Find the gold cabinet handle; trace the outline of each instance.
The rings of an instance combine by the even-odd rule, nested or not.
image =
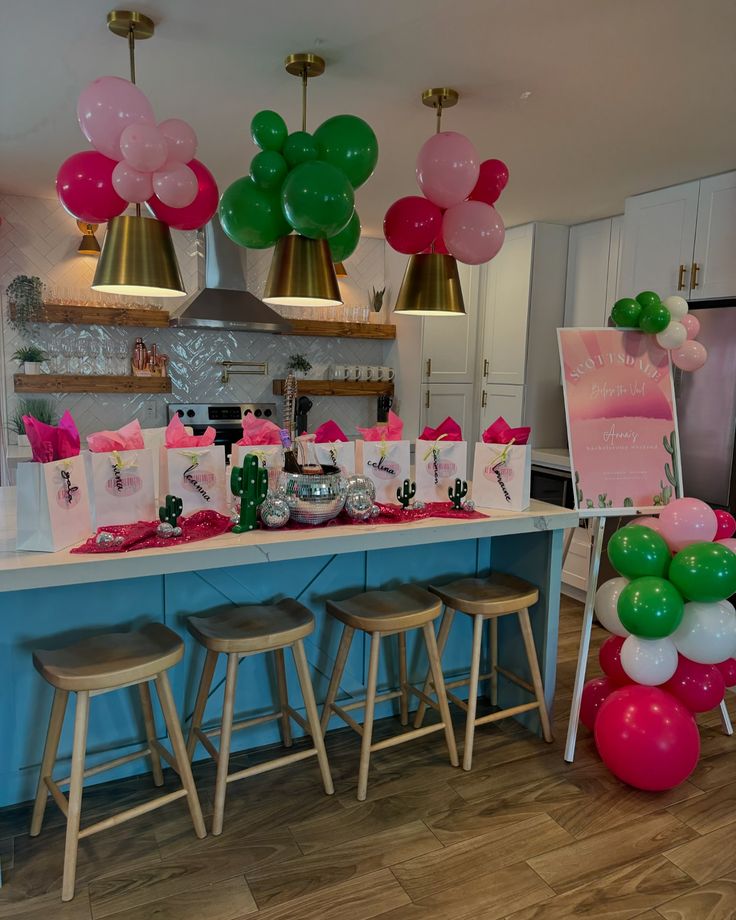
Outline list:
[[[481,406],[484,409],[487,405],[487,393],[484,389],[484,391],[482,391]]]
[[[488,376],[489,372],[489,360],[484,358],[483,365],[483,376],[484,378]]]
[[[428,390],[426,391],[425,400],[425,407],[428,408],[430,407],[431,399],[430,391]]]
[[[686,270],[686,266],[684,264],[680,264],[679,267],[678,279],[677,290],[679,291],[685,289],[685,283],[684,278]]]
[[[699,264],[693,261],[691,271],[691,289],[694,289],[698,287],[697,279],[700,268]]]
[[[431,371],[432,359],[428,358],[426,362],[426,376],[429,378],[431,375]]]

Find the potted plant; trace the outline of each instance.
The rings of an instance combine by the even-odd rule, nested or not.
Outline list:
[[[296,353],[289,357],[287,365],[287,371],[292,372],[298,377],[304,377],[308,374],[312,367],[312,365],[304,354]]]
[[[370,306],[373,312],[369,313],[369,317],[372,321],[375,313],[375,321],[379,320],[378,314],[382,312],[386,288],[385,286],[379,290],[372,286],[370,294]]]
[[[31,415],[39,421],[49,425],[54,425],[59,421],[55,408],[49,400],[35,398],[37,399],[19,399],[9,418],[9,429],[16,434],[18,446],[28,446],[29,442],[26,435],[23,416]]]
[[[48,356],[40,347],[32,345],[19,347],[12,356],[12,359],[18,362],[21,373],[30,374],[40,374],[40,365],[48,359]]]
[[[43,303],[43,284],[38,276],[19,275],[14,278],[6,289],[7,298],[14,311],[9,313],[9,322],[12,327],[22,334],[29,335],[30,326],[38,321]]]

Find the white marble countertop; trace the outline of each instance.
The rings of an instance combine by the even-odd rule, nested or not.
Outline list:
[[[570,528],[578,524],[578,512],[534,500],[528,511],[518,513],[478,509],[489,516],[480,520],[430,519],[406,525],[352,525],[316,528],[307,530],[256,531],[246,534],[227,534],[196,543],[117,554],[71,554],[68,549],[53,553],[15,551],[15,489],[5,486],[0,493],[0,592],[23,589],[112,580],[310,557],[378,549]]]
[[[568,448],[533,448],[531,453],[532,455],[532,464],[553,469],[570,471],[571,467]]]

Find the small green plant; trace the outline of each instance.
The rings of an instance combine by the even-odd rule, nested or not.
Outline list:
[[[40,422],[50,425],[55,425],[58,420],[56,410],[50,401],[43,399],[19,399],[9,417],[9,429],[17,435],[25,435],[25,427],[23,421],[23,416],[32,416]]]
[[[48,359],[48,355],[40,347],[32,345],[22,346],[15,351],[11,357],[13,361],[14,359],[19,365],[28,362],[29,363],[42,363]]]
[[[448,487],[448,496],[454,509],[461,510],[463,500],[468,492],[468,486],[466,482],[456,477],[454,487]]]
[[[289,356],[287,366],[287,370],[291,372],[299,372],[306,375],[311,369],[312,365],[304,354],[296,353]]]
[[[165,505],[159,508],[159,518],[162,523],[169,523],[173,529],[178,526],[178,519],[182,512],[183,508],[183,502],[181,498],[171,495],[167,495],[165,501]]]
[[[408,479],[405,479],[401,488],[398,488],[396,493],[399,504],[406,510],[409,506],[411,499],[416,495],[416,484]]]
[[[258,457],[253,454],[247,454],[244,458],[242,467],[234,466],[231,472],[231,490],[234,495],[240,498],[240,515],[238,523],[231,529],[235,533],[241,533],[251,531],[256,528],[257,514],[257,508],[265,500],[268,490],[268,471],[260,465]]]
[[[6,289],[6,295],[9,303],[13,308],[13,312],[9,312],[9,324],[21,334],[28,335],[32,324],[38,321],[43,301],[43,284],[38,276],[19,275],[12,280]]]
[[[677,476],[678,471],[677,469],[676,458],[677,448],[675,431],[673,430],[669,438],[663,435],[663,444],[666,451],[670,454],[672,463],[665,463],[665,474],[668,481],[675,491],[678,483]]]
[[[660,480],[660,494],[653,496],[653,505],[657,506],[661,506],[669,504],[672,494],[672,486],[665,486],[662,480]]]
[[[598,507],[603,508],[608,507],[612,507],[612,500],[607,500],[607,493],[603,493],[598,495]]]
[[[371,287],[370,304],[374,312],[380,312],[382,308],[385,294],[386,288],[378,289]]]

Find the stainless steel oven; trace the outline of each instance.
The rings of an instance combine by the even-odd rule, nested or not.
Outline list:
[[[194,434],[202,434],[209,425],[216,430],[215,443],[225,445],[226,455],[230,454],[232,445],[242,437],[242,419],[249,414],[277,422],[277,406],[273,403],[248,403],[246,404],[168,404],[168,420],[175,415],[179,416],[184,424],[192,427]]]

